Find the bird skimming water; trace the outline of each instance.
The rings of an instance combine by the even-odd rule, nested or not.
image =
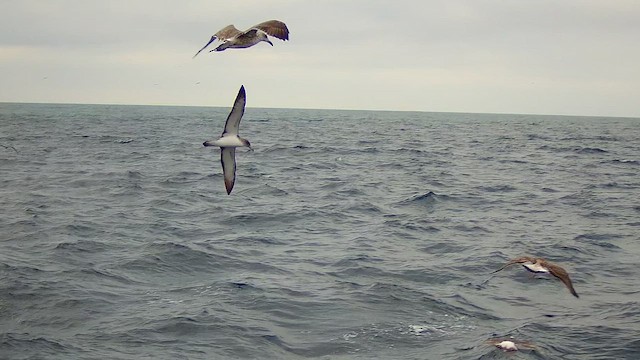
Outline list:
[[[219,139],[210,141],[206,141],[202,144],[206,147],[209,146],[219,146],[221,149],[221,161],[224,177],[225,187],[228,195],[232,191],[235,181],[236,164],[235,157],[235,151],[237,147],[247,147],[253,151],[250,142],[238,135],[240,121],[244,113],[246,101],[246,95],[244,86],[241,86],[231,111],[226,121],[223,133]]]
[[[522,349],[531,350],[535,350],[536,346],[526,341],[516,341],[505,339],[491,339],[486,341],[487,343],[496,347],[504,351],[517,351]]]
[[[221,29],[210,38],[209,42],[194,55],[194,58],[202,51],[217,39],[223,42],[214,49],[209,51],[223,51],[228,48],[248,48],[260,42],[264,41],[273,46],[273,43],[269,40],[268,35],[278,38],[284,41],[289,40],[289,31],[285,23],[277,20],[269,20],[253,26],[247,30],[243,31],[238,30],[234,25],[229,25]]]
[[[511,265],[520,263],[528,271],[536,273],[547,273],[552,275],[562,281],[572,294],[577,298],[579,297],[574,288],[571,280],[566,270],[559,266],[540,258],[534,258],[525,256],[514,259],[511,260],[499,269],[493,272],[498,272]]]

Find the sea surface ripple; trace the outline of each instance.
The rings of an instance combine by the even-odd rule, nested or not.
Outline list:
[[[217,149],[202,147],[202,142],[220,135],[228,108],[26,104],[0,103],[0,145],[0,222],[0,359],[303,359],[503,359],[509,355],[485,343],[494,337],[531,341],[537,348],[516,354],[521,359],[637,359],[640,352],[640,120],[621,118],[405,112],[268,109],[247,108],[240,133],[250,140],[256,152],[237,151],[238,173],[233,194],[225,193]],[[510,258],[525,255],[540,256],[566,267],[581,298],[575,299],[558,280],[532,276],[517,266],[490,275]]]

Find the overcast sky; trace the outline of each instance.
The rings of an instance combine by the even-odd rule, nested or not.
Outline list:
[[[0,0],[0,102],[40,102],[230,106],[241,83],[246,87],[249,107],[353,109],[625,116],[640,117],[640,1],[636,0],[388,0],[278,0],[224,1],[202,0]],[[261,43],[249,49],[232,49],[216,53],[204,52],[192,59],[213,33],[230,23],[242,30],[270,18],[284,21],[290,29],[290,42],[273,39],[274,47]]]

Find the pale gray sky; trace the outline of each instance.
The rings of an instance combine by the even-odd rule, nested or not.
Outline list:
[[[628,116],[640,118],[640,0],[405,0],[387,1],[365,0],[275,0],[223,1],[201,0],[0,0],[0,102],[46,102],[230,106],[241,83],[246,87],[249,107],[359,109]],[[219,29],[231,23],[242,30],[270,18],[284,21],[291,31],[288,43],[273,38],[274,48],[263,42],[251,48],[214,53],[204,52],[192,60],[193,54]]]

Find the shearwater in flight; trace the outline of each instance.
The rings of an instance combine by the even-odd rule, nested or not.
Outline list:
[[[574,288],[568,273],[564,268],[540,258],[534,258],[525,256],[511,260],[499,269],[493,272],[498,272],[511,265],[520,263],[526,270],[535,273],[545,273],[550,274],[562,281],[569,290],[571,294],[577,298],[579,297]]]
[[[247,48],[257,44],[263,41],[268,43],[273,46],[273,43],[269,40],[268,35],[278,38],[284,41],[289,40],[289,31],[285,23],[277,20],[269,20],[256,25],[244,31],[240,31],[233,25],[228,25],[217,32],[210,38],[209,42],[196,53],[193,57],[195,57],[217,39],[223,42],[214,49],[209,51],[223,51],[228,48]]]
[[[205,147],[210,146],[219,146],[221,149],[221,161],[224,177],[224,181],[227,194],[230,194],[234,186],[236,169],[235,153],[236,147],[247,147],[253,151],[250,142],[238,135],[239,128],[239,124],[244,113],[246,101],[246,95],[244,86],[241,86],[231,111],[226,121],[222,135],[216,140],[205,141],[203,144]]]
[[[526,341],[517,341],[501,339],[491,339],[486,341],[487,343],[505,351],[517,351],[523,349],[531,350],[535,350],[536,346]]]

